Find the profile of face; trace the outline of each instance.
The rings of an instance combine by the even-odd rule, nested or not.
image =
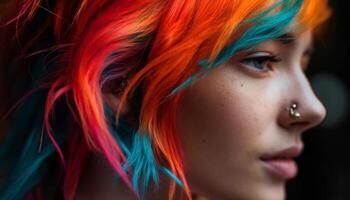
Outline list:
[[[293,159],[300,154],[303,148],[302,133],[322,122],[326,114],[326,110],[314,93],[305,74],[312,46],[312,34],[310,30],[297,34],[294,30],[278,39],[265,41],[252,50],[241,51],[229,61],[213,70],[205,77],[197,81],[185,89],[178,109],[176,126],[181,142],[184,155],[184,167],[189,186],[192,192],[209,199],[280,200],[285,199],[285,185],[286,181],[296,176],[297,168]],[[298,118],[291,117],[289,109],[293,102],[297,104],[297,111],[302,115]]]

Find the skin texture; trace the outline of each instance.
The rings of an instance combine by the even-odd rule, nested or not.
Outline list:
[[[314,93],[305,75],[304,71],[309,60],[312,37],[310,30],[300,34],[292,33],[296,39],[270,40],[260,44],[252,51],[241,51],[237,56],[185,89],[177,114],[176,128],[180,138],[184,155],[185,171],[191,190],[200,196],[196,199],[225,200],[281,200],[285,198],[285,181],[265,171],[259,157],[267,153],[276,152],[295,145],[302,147],[302,133],[307,130],[317,125],[325,118],[326,110]],[[77,199],[111,199],[115,197],[122,199],[136,199],[122,183],[113,186],[113,173],[106,163],[92,156],[90,167],[86,170],[78,187]],[[161,191],[155,194],[151,192],[147,193],[147,199],[167,199],[168,181],[166,177],[162,176]],[[243,62],[244,58],[271,55],[278,57],[278,62]],[[296,120],[291,118],[288,113],[288,108],[293,101],[298,103],[298,109],[302,117]],[[114,106],[118,103],[118,99],[106,94],[107,101]],[[150,192],[154,187],[150,186]],[[182,199],[178,195],[176,199]],[[261,66],[262,71],[258,71]]]
[[[191,86],[187,88],[181,102],[178,112],[177,127],[183,146],[186,173],[191,189],[195,192],[210,199],[281,200],[285,198],[285,180],[281,180],[267,172],[263,167],[259,158],[264,153],[277,152],[294,145],[303,146],[301,137],[303,132],[317,125],[324,119],[326,112],[324,107],[314,93],[303,71],[308,62],[312,36],[310,31],[294,36],[296,40],[272,40],[262,43],[252,52],[241,52],[239,56],[231,60]],[[240,62],[245,58],[264,54],[277,56],[280,61],[258,65],[251,62]],[[289,117],[287,109],[293,101],[299,104],[298,110],[303,116],[299,119],[295,120]],[[259,71],[259,66],[264,66],[268,71],[264,71]]]

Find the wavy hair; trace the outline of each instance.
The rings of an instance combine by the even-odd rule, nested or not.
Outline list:
[[[51,1],[29,0],[4,2],[0,4],[2,37],[5,45],[1,49],[1,71],[9,78],[3,79],[1,89],[11,100],[6,105],[17,102],[2,114],[3,127],[0,135],[3,139],[0,149],[0,198],[5,199],[19,199],[25,197],[35,199],[45,198],[45,181],[50,180],[58,189],[54,191],[65,199],[73,199],[76,191],[80,176],[90,153],[94,152],[102,155],[124,183],[133,191],[138,198],[142,199],[151,181],[159,185],[159,173],[164,173],[171,178],[169,193],[169,199],[173,199],[177,185],[182,188],[188,199],[191,199],[191,192],[187,183],[181,143],[177,135],[175,125],[175,116],[182,90],[225,62],[242,49],[251,48],[264,41],[278,37],[288,32],[289,25],[294,22],[303,30],[314,30],[330,16],[330,10],[324,0],[215,0],[108,0]],[[106,103],[105,92],[120,96],[118,106],[112,107]],[[121,80],[128,80],[124,89],[119,94]],[[129,114],[123,114],[122,108],[130,104]],[[26,72],[31,76],[24,79]]]

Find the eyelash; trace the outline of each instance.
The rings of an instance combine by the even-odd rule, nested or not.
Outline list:
[[[249,68],[254,68],[253,70],[260,72],[266,72],[270,70],[271,69],[265,69],[265,70],[258,67],[257,66],[257,65],[262,66],[266,68],[270,68],[270,67],[266,65],[269,63],[277,63],[281,61],[277,56],[269,55],[261,55],[259,56],[253,56],[246,58],[242,59],[240,62],[245,65],[251,67]],[[258,52],[257,54],[259,54]]]

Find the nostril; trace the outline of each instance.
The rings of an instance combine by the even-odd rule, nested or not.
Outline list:
[[[300,121],[296,122],[292,122],[290,125],[291,127],[295,129],[299,129],[303,131],[304,131],[312,127],[312,124],[310,122],[304,121]]]

